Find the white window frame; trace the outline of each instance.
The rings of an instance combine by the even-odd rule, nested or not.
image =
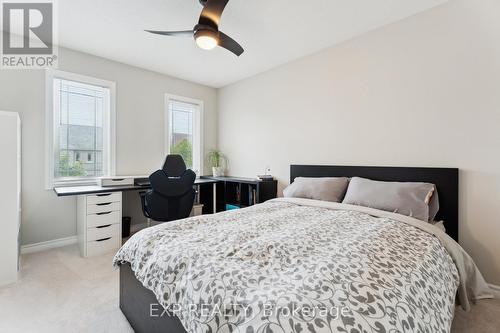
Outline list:
[[[106,164],[108,167],[107,173],[103,176],[114,176],[116,172],[116,82],[105,80],[79,74],[57,70],[46,70],[45,86],[46,94],[45,123],[45,173],[46,177],[45,181],[46,189],[49,190],[59,186],[75,186],[82,185],[97,184],[99,177],[79,177],[69,178],[63,181],[56,181],[54,174],[55,161],[54,160],[54,149],[57,139],[55,135],[55,122],[57,118],[54,113],[54,79],[59,79],[77,82],[106,88],[110,90],[110,106],[109,113],[105,117],[103,125],[109,126],[109,128],[104,148],[108,150]]]
[[[196,165],[194,160],[199,159],[199,166],[200,170],[197,171],[197,177],[203,176],[204,170],[204,101],[202,100],[180,96],[166,93],[165,95],[164,130],[165,135],[164,140],[164,156],[170,154],[171,139],[170,132],[170,115],[169,104],[171,100],[188,103],[195,104],[198,106],[198,114],[193,117],[194,128],[193,129],[193,142],[198,144],[199,148],[199,152],[197,154],[195,150],[195,145],[193,145],[193,166]]]

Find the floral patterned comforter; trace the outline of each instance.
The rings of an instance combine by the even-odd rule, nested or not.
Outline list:
[[[129,263],[137,278],[145,287],[153,291],[161,305],[167,310],[163,315],[177,315],[187,332],[317,332],[449,332],[453,317],[456,293],[460,283],[459,272],[451,256],[440,240],[432,234],[391,216],[357,211],[353,208],[333,209],[327,205],[281,199],[240,210],[196,217],[151,227],[136,234],[119,250],[114,259],[114,265]]]

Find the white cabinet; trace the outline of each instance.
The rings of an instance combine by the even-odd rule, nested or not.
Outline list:
[[[0,266],[0,285],[11,283],[16,281],[19,267],[20,231],[21,215],[21,125],[18,113],[0,111],[0,154],[2,161],[0,164]]]
[[[122,196],[121,192],[107,193],[89,195],[80,195],[77,199],[77,228],[79,248],[82,256],[86,257],[95,256],[117,250],[121,245]]]

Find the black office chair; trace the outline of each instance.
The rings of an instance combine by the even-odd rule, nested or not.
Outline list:
[[[162,169],[155,172],[149,176],[152,189],[148,191],[140,193],[142,205],[143,213],[148,219],[148,227],[151,221],[166,222],[186,218],[190,215],[194,203],[195,191],[193,187],[196,175],[192,170],[186,170],[186,166],[183,159],[180,155],[168,155]]]

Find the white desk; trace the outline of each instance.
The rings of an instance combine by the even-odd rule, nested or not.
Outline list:
[[[105,187],[94,185],[89,186],[59,187],[54,188],[54,192],[60,197],[71,196],[77,196],[77,229],[78,239],[81,255],[85,257],[106,253],[119,248],[121,246],[122,234],[122,193],[126,191],[136,191],[147,190],[151,188],[150,186],[143,186],[133,185]],[[217,185],[220,181],[216,179],[206,179],[202,178],[196,180],[194,185],[198,187],[200,195],[202,187],[206,193],[209,187],[212,190],[207,197],[212,204],[212,208],[206,211],[216,212],[217,194]]]

